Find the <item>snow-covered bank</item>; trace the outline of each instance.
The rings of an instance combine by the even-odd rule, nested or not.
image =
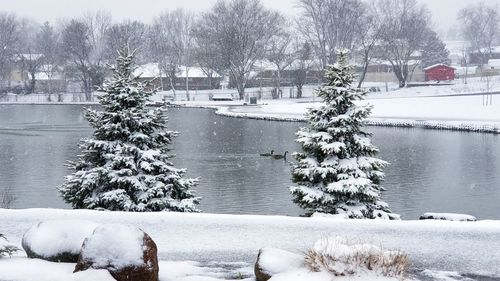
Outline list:
[[[23,234],[34,224],[40,220],[69,219],[83,219],[103,223],[118,223],[131,224],[139,227],[149,234],[158,245],[159,257],[161,261],[197,261],[203,263],[245,263],[244,269],[251,266],[260,248],[271,247],[297,252],[304,251],[310,247],[320,238],[330,235],[338,235],[392,249],[398,249],[408,254],[412,265],[411,271],[420,272],[425,269],[443,271],[453,271],[464,273],[500,277],[500,241],[500,221],[459,222],[437,221],[371,221],[334,220],[322,218],[304,218],[273,216],[227,215],[167,213],[138,213],[104,212],[80,210],[36,209],[16,210],[0,209],[0,230],[15,244],[19,245]],[[2,273],[1,266],[10,266],[9,258],[0,261],[0,280],[9,278]],[[27,267],[26,274],[31,270]]]
[[[373,105],[372,115],[368,120],[368,125],[377,126],[406,127],[418,127],[432,129],[438,129],[495,133],[500,133],[500,102],[495,102],[500,96],[493,95],[493,105],[483,105],[483,95],[473,95],[471,96],[433,97],[395,98],[385,99],[368,99],[360,103]],[[234,102],[230,103],[219,103],[199,102],[181,103],[182,106],[194,107],[215,108],[217,114],[224,116],[265,120],[286,121],[300,122],[305,120],[304,115],[309,107],[317,107],[321,104],[308,99],[304,100],[276,100],[255,106],[248,106],[238,105]]]

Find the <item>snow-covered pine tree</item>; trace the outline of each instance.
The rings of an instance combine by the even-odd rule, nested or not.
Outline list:
[[[380,200],[380,193],[382,189],[380,183],[384,176],[382,169],[389,163],[374,157],[378,150],[371,142],[369,133],[363,131],[364,120],[368,117],[371,111],[371,106],[356,105],[355,102],[361,100],[366,93],[351,86],[355,78],[352,67],[348,63],[348,50],[343,50],[337,51],[338,61],[335,65],[331,65],[326,69],[325,76],[326,81],[318,91],[318,95],[324,100],[324,105],[318,108],[310,109],[307,116],[310,128],[301,128],[297,133],[297,141],[302,145],[303,153],[293,153],[297,161],[293,168],[292,175],[295,186],[290,187],[294,202],[311,213],[316,212],[331,214],[343,214],[350,218],[391,219],[399,219],[398,215],[392,214],[386,203]]]
[[[164,211],[197,212],[196,206],[199,200],[190,189],[197,184],[198,179],[184,179],[185,169],[176,169],[170,161],[169,145],[178,132],[168,131],[166,125],[167,119],[160,109],[150,109],[145,106],[154,91],[148,90],[148,83],[137,83],[133,73],[134,69],[133,64],[134,54],[125,49],[120,52],[113,71],[113,78],[109,81],[105,82],[98,96],[102,111],[86,109],[85,116],[94,129],[93,138],[83,138],[79,146],[83,151],[76,162],[69,162],[74,173],[66,177],[60,191],[63,198],[75,208],[81,208],[105,210],[141,211]]]

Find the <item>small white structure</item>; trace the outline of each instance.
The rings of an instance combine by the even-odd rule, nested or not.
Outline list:
[[[488,68],[494,70],[500,70],[500,59],[492,59],[488,60]]]

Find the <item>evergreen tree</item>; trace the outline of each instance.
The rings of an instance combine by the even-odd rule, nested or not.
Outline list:
[[[446,45],[438,36],[436,32],[429,30],[422,52],[422,65],[424,68],[432,65],[439,64],[448,64],[450,61],[449,56],[449,52],[446,47]]]
[[[326,81],[318,91],[318,95],[323,99],[325,104],[319,108],[309,110],[307,117],[310,128],[301,128],[297,133],[297,140],[301,145],[304,152],[293,154],[298,162],[293,168],[293,182],[297,185],[290,188],[295,203],[310,212],[318,212],[332,214],[343,214],[351,218],[364,218],[399,219],[398,215],[392,214],[386,203],[380,200],[380,193],[382,189],[380,183],[384,176],[382,170],[388,163],[374,157],[379,150],[371,144],[370,134],[364,131],[362,127],[365,119],[370,115],[371,106],[359,106],[354,103],[361,100],[366,92],[352,87],[355,77],[352,67],[348,65],[348,52],[344,50],[337,51],[338,63],[328,66],[325,75]]]
[[[116,67],[112,68],[113,78],[104,84],[98,97],[102,111],[86,109],[85,116],[94,129],[93,138],[82,139],[80,146],[83,152],[77,161],[69,164],[76,172],[66,177],[60,192],[63,198],[75,208],[133,211],[166,211],[195,212],[199,200],[190,189],[197,184],[198,179],[184,179],[185,169],[176,169],[170,161],[169,145],[178,132],[168,131],[166,125],[167,119],[163,114],[161,109],[147,109],[146,103],[154,92],[147,89],[147,83],[137,83],[133,73],[133,53],[125,50],[119,52]]]

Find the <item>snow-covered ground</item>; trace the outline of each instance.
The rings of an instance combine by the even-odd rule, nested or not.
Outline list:
[[[491,95],[491,104],[486,105],[486,98],[480,94],[478,95],[448,96],[418,97],[392,98],[381,98],[370,95],[362,104],[371,104],[373,108],[372,114],[368,121],[371,125],[386,126],[421,127],[444,129],[451,129],[471,131],[500,132],[500,95]],[[308,108],[320,106],[319,100],[310,98],[301,100],[272,100],[266,101],[256,106],[244,106],[235,102],[199,102],[179,103],[186,106],[217,108],[217,113],[225,116],[274,120],[303,121]]]
[[[21,210],[12,210],[0,209],[0,229],[12,243],[19,245],[23,234],[39,220],[80,219],[93,221],[99,223],[118,223],[138,226],[151,236],[158,246],[161,280],[193,280],[197,281],[206,280],[251,278],[253,264],[260,248],[271,247],[300,253],[310,248],[318,239],[330,235],[337,235],[365,243],[381,245],[386,249],[396,249],[407,253],[412,263],[411,271],[422,276],[424,271],[437,273],[447,271],[456,275],[467,274],[490,276],[492,281],[500,277],[500,241],[500,221],[459,222],[439,221],[411,221],[335,220],[324,218],[304,218],[273,216],[253,216],[204,214],[103,212],[83,210],[33,209]],[[22,253],[11,259],[5,258],[0,259],[0,280],[92,280],[92,278],[71,279],[72,267],[66,264],[55,264],[24,258]],[[43,277],[49,272],[60,277]],[[100,271],[87,274],[105,274]],[[457,278],[451,280],[463,280]]]

